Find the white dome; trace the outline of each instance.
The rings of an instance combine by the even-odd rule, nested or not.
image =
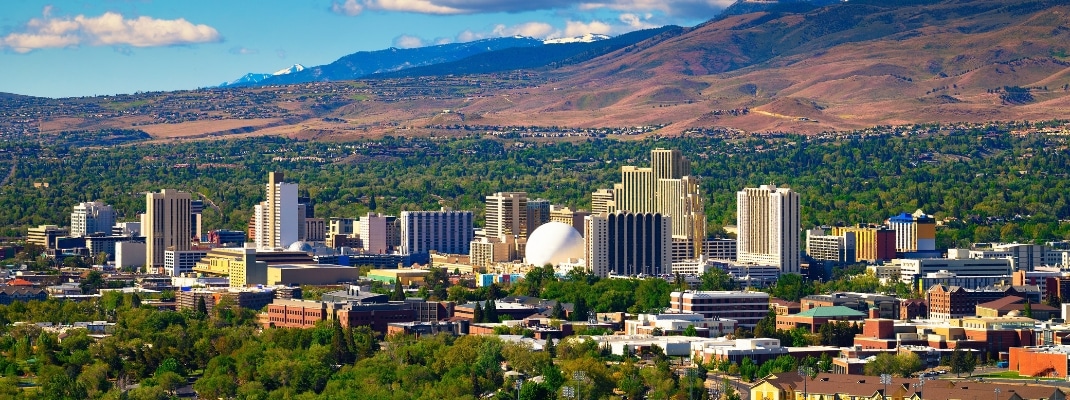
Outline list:
[[[302,241],[298,241],[289,245],[287,249],[289,251],[311,252],[314,251],[314,247],[310,243]]]
[[[528,238],[525,251],[527,264],[538,266],[549,264],[556,266],[571,259],[578,259],[584,256],[584,240],[581,234],[569,224],[558,222],[548,222],[538,227]]]

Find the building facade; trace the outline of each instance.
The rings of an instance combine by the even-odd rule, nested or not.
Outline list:
[[[81,237],[96,233],[109,233],[115,222],[115,213],[113,207],[102,202],[83,202],[74,206],[71,216],[71,223],[70,236]]]
[[[519,238],[526,238],[528,234],[528,211],[527,204],[528,200],[526,192],[499,192],[486,197],[484,237],[490,237],[511,236]]]
[[[800,234],[799,194],[787,188],[778,188],[772,185],[763,185],[757,188],[746,188],[737,194],[738,262],[772,265],[779,267],[783,273],[800,273]]]
[[[418,254],[434,252],[453,254],[470,254],[470,245],[474,236],[473,225],[474,217],[472,211],[460,211],[442,210],[440,211],[402,211],[400,217],[401,239],[400,253],[405,254]]]
[[[739,326],[752,328],[769,313],[769,294],[761,292],[717,291],[687,291],[683,292],[671,292],[669,312],[702,314],[705,318],[725,318],[737,321]]]
[[[254,212],[256,232],[254,239],[258,249],[271,249],[284,248],[300,239],[298,199],[298,184],[284,182],[284,175],[280,172],[270,172],[266,186],[266,200],[257,205]]]
[[[586,218],[585,235],[585,256],[589,270],[600,276],[618,275],[623,276],[633,276],[642,275],[653,276],[669,273],[672,265],[671,248],[672,250],[671,218],[656,213],[638,214],[619,212],[607,215],[593,215]]]
[[[190,224],[190,207],[191,197],[189,193],[170,189],[164,189],[157,193],[148,193],[146,198],[147,202],[146,211],[142,228],[146,239],[146,266],[163,269],[165,259],[164,252],[169,249],[180,251],[190,250],[192,232]]]

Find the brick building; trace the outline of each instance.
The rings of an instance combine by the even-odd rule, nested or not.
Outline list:
[[[946,320],[974,316],[976,315],[976,305],[1000,299],[1007,296],[1031,297],[1035,304],[1039,302],[1039,293],[1028,290],[1029,286],[1009,286],[989,288],[985,288],[978,290],[972,290],[959,286],[934,285],[927,291],[929,310],[929,318]]]
[[[261,323],[266,327],[278,327],[311,328],[321,321],[330,320],[338,320],[341,326],[345,328],[364,325],[369,326],[376,332],[387,333],[389,324],[415,321],[416,312],[410,304],[397,302],[374,304],[357,304],[299,300],[277,299],[267,306],[267,310],[261,317]]]
[[[738,326],[752,328],[769,313],[770,305],[769,294],[760,292],[724,291],[686,291],[684,292],[671,292],[670,297],[670,312],[702,314],[705,318],[725,318],[738,321]]]

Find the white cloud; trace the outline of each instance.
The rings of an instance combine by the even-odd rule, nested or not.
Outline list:
[[[343,2],[334,1],[331,6],[331,11],[335,13],[350,16],[360,15],[365,7],[356,0],[346,0]]]
[[[393,39],[394,47],[403,48],[414,48],[423,47],[424,43],[422,39],[418,37],[409,35],[401,35]]]
[[[581,36],[589,33],[598,34],[610,34],[614,32],[614,28],[610,25],[601,21],[595,20],[590,22],[586,22],[570,20],[566,22],[566,27],[564,33],[564,37],[570,37]]]
[[[633,13],[624,13],[619,15],[618,20],[630,29],[633,30],[637,30],[655,28],[659,26],[658,24],[651,23],[650,20],[653,16],[652,14],[648,13],[641,16]]]
[[[249,55],[258,54],[260,50],[252,49],[240,46],[237,46],[230,49],[229,52],[236,55]]]
[[[502,24],[496,25],[493,31],[494,35],[503,37],[510,36],[520,36],[538,38],[545,38],[554,33],[555,29],[552,25],[542,22],[528,22],[517,25],[507,26]]]
[[[173,20],[157,19],[145,16],[129,19],[117,13],[109,12],[97,17],[78,15],[74,17],[51,17],[52,7],[46,6],[42,13],[43,17],[31,19],[22,29],[0,38],[0,48],[5,48],[20,53],[26,53],[37,49],[70,47],[78,45],[148,47],[176,45],[221,41],[221,37],[217,30],[207,25],[196,25],[181,18]]]

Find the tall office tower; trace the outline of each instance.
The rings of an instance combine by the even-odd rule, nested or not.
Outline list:
[[[643,168],[632,166],[623,166],[621,170],[621,183],[614,185],[614,196],[617,210],[638,213],[652,212],[655,208],[655,189],[656,183],[652,168]]]
[[[656,213],[637,213],[617,212],[609,215],[602,214],[592,215],[585,218],[585,256],[589,270],[600,276],[616,275],[633,276],[641,274],[656,275],[667,273],[671,270],[672,223],[670,218]]]
[[[190,193],[169,189],[164,189],[158,193],[148,193],[146,197],[146,211],[142,231],[146,238],[146,266],[153,268],[163,268],[165,259],[164,254],[166,250],[184,251],[190,249],[191,228],[190,223],[190,208],[191,198]]]
[[[450,254],[469,254],[471,242],[473,238],[473,213],[469,211],[453,211],[444,209],[440,211],[401,211],[400,221],[401,241],[400,250],[401,254],[421,254],[433,251]]]
[[[889,225],[896,233],[896,250],[903,253],[926,251],[935,251],[935,220],[932,216],[925,214],[922,210],[918,209],[912,214],[902,213],[889,219]]]
[[[369,212],[366,216],[361,218],[359,225],[360,229],[359,233],[363,243],[363,249],[365,253],[376,254],[386,254],[389,252],[388,237],[388,223],[387,216],[377,213]]]
[[[690,251],[675,253],[681,257],[696,258],[702,254],[702,249],[706,234],[706,217],[704,213],[704,202],[699,190],[699,181],[697,177],[692,176],[690,162],[679,150],[671,150],[658,148],[651,151],[651,167],[647,168],[631,166],[623,166],[621,170],[621,183],[615,184],[612,191],[603,189],[592,194],[592,214],[609,213],[616,211],[625,211],[635,213],[659,213],[669,217],[673,224],[672,237],[683,246],[689,247]]]
[[[667,178],[658,180],[656,192],[656,207],[659,212],[671,218],[673,225],[672,234],[674,241],[686,242],[691,249],[686,258],[691,259],[696,259],[703,254],[703,246],[706,236],[706,218],[702,199],[699,190],[699,183],[697,178],[690,176],[685,176],[681,178]]]
[[[616,203],[614,199],[614,189],[599,189],[592,193],[592,205],[591,214],[597,215],[598,214],[608,214],[616,211]]]
[[[190,206],[191,216],[190,214],[191,238],[201,241],[202,236],[202,215],[204,207],[204,202],[201,200],[191,200]]]
[[[277,172],[271,172],[266,187],[266,200],[258,205],[254,214],[258,216],[256,238],[257,249],[265,249],[284,248],[299,240],[300,230],[297,198],[298,184],[284,182],[284,174]]]
[[[690,162],[684,157],[680,151],[674,149],[670,150],[658,148],[652,151],[651,155],[652,163],[652,168],[655,180],[666,179],[677,179],[691,175]]]
[[[83,202],[74,206],[71,216],[71,226],[70,235],[74,237],[82,237],[99,232],[110,233],[115,222],[115,213],[113,207],[102,202]]]
[[[527,200],[527,225],[526,230],[529,234],[543,224],[550,221],[550,215],[551,205],[549,201],[550,200],[540,199]]]
[[[745,188],[737,194],[738,262],[745,263],[769,265],[778,267],[782,273],[800,273],[800,234],[799,195],[788,188],[778,188],[772,185],[763,185],[757,188]]]
[[[499,192],[486,197],[484,237],[514,236],[520,238],[526,238],[528,233],[527,228],[527,194],[523,192]]]

